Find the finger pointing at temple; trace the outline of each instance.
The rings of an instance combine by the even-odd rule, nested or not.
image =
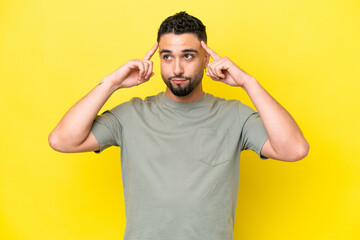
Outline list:
[[[158,43],[157,41],[150,51],[146,53],[143,59],[144,60],[150,60],[152,56],[153,56],[156,51],[158,47]]]
[[[210,56],[215,60],[217,60],[221,58],[217,53],[208,47],[204,41],[201,41],[201,45]]]

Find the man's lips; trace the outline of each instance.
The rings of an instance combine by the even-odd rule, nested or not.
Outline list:
[[[169,80],[176,84],[180,84],[188,80],[184,79],[178,79],[174,78],[171,80]]]

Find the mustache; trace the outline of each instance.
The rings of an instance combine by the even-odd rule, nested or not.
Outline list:
[[[169,81],[175,78],[178,79],[191,80],[191,79],[192,78],[181,75],[176,75],[168,78]]]

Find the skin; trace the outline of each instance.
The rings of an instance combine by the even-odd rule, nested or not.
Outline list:
[[[52,148],[61,152],[83,152],[99,150],[100,146],[90,130],[93,122],[101,108],[113,93],[119,89],[133,87],[148,81],[154,75],[152,58],[158,48],[161,61],[161,74],[165,83],[170,84],[175,88],[185,87],[193,82],[198,83],[190,94],[180,97],[173,94],[168,86],[165,92],[166,96],[175,101],[182,102],[193,102],[199,100],[204,94],[201,82],[204,70],[207,66],[206,74],[213,80],[222,82],[231,86],[241,87],[249,96],[261,117],[269,137],[261,151],[262,156],[284,161],[296,161],[305,157],[309,150],[309,145],[295,121],[291,116],[260,84],[257,80],[245,72],[227,57],[222,57],[197,38],[194,34],[187,33],[178,35],[170,33],[163,35],[160,39],[142,59],[134,59],[129,61],[104,78],[97,86],[75,104],[65,115],[49,136],[49,143]],[[209,64],[210,57],[214,60]]]
[[[166,96],[175,101],[182,102],[193,102],[200,99],[204,94],[202,87],[202,81],[204,70],[207,65],[209,60],[209,56],[202,47],[200,42],[195,34],[187,33],[179,35],[170,33],[161,36],[159,43],[159,53],[161,65],[161,75],[166,85],[168,85],[165,92]],[[189,95],[180,97],[175,95],[170,89],[169,84],[175,89],[186,87],[193,83],[197,85]],[[184,78],[180,77],[175,76],[184,76]],[[185,79],[190,78],[189,81]],[[173,80],[168,80],[170,78]]]
[[[309,149],[309,145],[295,121],[289,113],[262,87],[258,81],[240,68],[227,57],[221,57],[216,52],[211,49],[202,41],[201,45],[214,61],[208,64],[208,70],[206,73],[211,79],[222,82],[231,86],[242,87],[250,98],[261,117],[269,138],[265,143],[261,151],[261,155],[271,158],[284,161],[297,161],[303,159],[308,153]]]

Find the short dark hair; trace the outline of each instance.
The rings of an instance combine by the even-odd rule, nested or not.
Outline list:
[[[160,26],[157,37],[157,42],[159,42],[160,38],[163,34],[170,33],[179,34],[188,33],[192,33],[196,35],[198,39],[204,41],[206,44],[207,42],[206,28],[203,24],[199,19],[186,13],[185,11],[182,11],[178,13],[165,19]]]

